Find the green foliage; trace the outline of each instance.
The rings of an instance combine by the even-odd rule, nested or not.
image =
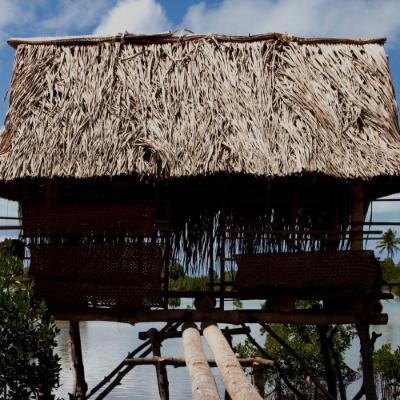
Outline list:
[[[171,260],[169,264],[169,277],[171,281],[175,281],[182,277],[183,277],[187,274],[185,274],[185,270],[183,266],[175,261]]]
[[[288,325],[280,324],[274,327],[274,331],[289,344],[304,361],[315,371],[324,371],[325,367],[323,360],[319,339],[319,332],[318,327],[314,326],[294,325]],[[305,380],[304,371],[299,362],[271,337],[269,334],[266,338],[265,347],[268,353],[275,359],[280,360],[284,360],[283,365],[291,382],[302,391],[307,391],[307,385]],[[333,346],[339,357],[342,371],[346,369],[343,360],[343,353],[350,347],[354,332],[350,327],[338,326],[337,331],[333,338]]]
[[[382,400],[396,399],[400,399],[400,346],[393,352],[390,344],[385,344],[378,350],[374,352],[374,363],[376,380],[382,396]]]
[[[385,260],[381,262],[382,272],[384,281],[388,283],[400,283],[400,266],[395,264],[392,258],[386,258]],[[398,296],[400,296],[400,286],[396,286],[392,288],[392,292]]]
[[[400,238],[396,236],[398,235],[396,231],[392,229],[388,229],[383,235],[381,240],[380,240],[376,246],[377,250],[381,253],[385,251],[387,252],[388,256],[388,257],[393,259],[395,253],[400,250]]]
[[[19,259],[0,252],[0,387],[0,399],[16,400],[35,399],[42,395],[49,397],[53,388],[58,387],[60,367],[59,357],[52,352],[56,345],[55,338],[58,331],[52,318],[48,317],[43,303],[36,300],[33,296],[33,283]]]
[[[318,327],[314,326],[278,324],[273,324],[272,328],[284,341],[290,345],[306,364],[314,370],[319,377],[324,376],[325,366],[320,344],[320,332]],[[278,361],[282,369],[289,380],[300,392],[308,394],[312,399],[315,394],[314,386],[311,384],[298,360],[293,356],[269,335],[266,335],[264,346],[266,353],[273,359]],[[338,356],[341,370],[343,374],[345,383],[354,379],[354,373],[344,362],[343,355],[350,346],[355,333],[353,328],[348,326],[336,326],[336,332],[332,337],[332,342],[335,352]],[[292,391],[285,385],[276,369],[267,370],[265,377],[266,383],[271,396],[267,398],[283,399],[294,399]],[[265,357],[247,340],[235,346],[235,351],[239,357]],[[262,329],[261,333],[265,336],[265,332]]]
[[[243,308],[243,304],[241,300],[239,299],[234,299],[233,301],[233,305],[234,309],[241,309]]]
[[[181,299],[179,298],[169,298],[168,301],[168,305],[172,308],[176,308],[180,307],[181,303]]]

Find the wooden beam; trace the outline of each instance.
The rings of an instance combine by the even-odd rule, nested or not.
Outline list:
[[[226,335],[243,335],[248,333],[251,331],[249,327],[231,328],[226,327],[222,329],[222,331],[226,337]],[[172,331],[165,335],[163,335],[165,341],[165,339],[176,338],[180,338],[182,337],[183,331]],[[138,336],[140,340],[147,340],[148,338],[148,331],[143,331],[138,333]],[[200,329],[200,335],[202,335],[202,331]]]
[[[232,324],[238,325],[243,323],[254,322],[300,324],[318,325],[337,324],[352,324],[364,322],[368,322],[375,325],[388,323],[388,315],[384,314],[368,316],[367,320],[358,315],[350,313],[334,313],[302,312],[280,313],[261,310],[227,310],[225,311],[215,310],[208,312],[204,312],[197,310],[180,309],[174,310],[145,310],[119,311],[99,309],[87,309],[83,310],[51,310],[56,320],[81,321],[106,321],[123,322],[133,324],[141,322],[203,322],[208,321]]]
[[[163,364],[167,366],[171,366],[175,368],[186,367],[187,365],[185,358],[176,357],[172,357],[162,356],[160,357],[138,357],[128,358],[124,360],[124,364],[134,366]],[[256,357],[254,358],[244,358],[238,359],[239,363],[243,368],[248,367],[254,368],[255,364],[267,369],[276,367],[273,361]],[[206,362],[210,368],[216,368],[217,366],[215,359],[206,359]]]
[[[225,387],[232,400],[262,400],[262,398],[255,387],[247,379],[239,362],[229,344],[217,325],[213,324],[209,324],[204,327],[203,331],[203,335],[213,353]]]
[[[74,384],[72,392],[73,399],[78,400],[83,400],[86,398],[86,394],[88,387],[85,378],[84,367],[81,346],[81,342],[79,326],[79,322],[75,321],[70,321],[70,330],[69,328],[70,342],[71,365],[74,378]]]
[[[191,381],[192,399],[195,400],[218,400],[220,399],[215,380],[212,374],[200,341],[200,334],[196,326],[192,323],[186,323],[183,327],[182,340],[185,360]]]

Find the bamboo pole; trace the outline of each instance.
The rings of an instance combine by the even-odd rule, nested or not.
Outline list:
[[[82,355],[80,333],[79,326],[79,322],[75,321],[70,321],[70,327],[69,331],[70,339],[71,365],[74,377],[74,384],[72,392],[73,399],[79,400],[83,400],[86,398],[86,394],[88,387],[85,378],[83,359]]]
[[[191,323],[186,323],[183,327],[182,340],[185,360],[191,381],[192,397],[193,400],[218,400],[220,399],[214,377],[212,374],[200,341],[200,334],[195,324]]]
[[[262,399],[257,390],[249,381],[246,377],[239,362],[224,336],[216,324],[211,324],[203,328],[203,335],[213,353],[225,387],[232,400],[260,400]]]
[[[310,312],[301,312],[297,311],[289,313],[283,313],[260,310],[225,310],[227,311],[214,310],[207,312],[183,309],[179,310],[145,310],[119,311],[96,309],[86,310],[52,310],[56,320],[79,321],[106,321],[123,322],[133,324],[141,322],[179,322],[183,321],[188,322],[201,322],[208,321],[232,324],[239,324],[253,322],[300,324],[320,325],[337,324],[352,324],[364,322],[368,322],[375,325],[382,324],[386,324],[388,320],[388,314],[370,315],[365,319],[360,316],[353,313],[332,313]]]

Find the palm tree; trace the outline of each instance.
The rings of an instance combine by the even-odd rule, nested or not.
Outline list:
[[[400,249],[400,238],[398,237],[397,236],[397,232],[393,229],[389,228],[383,235],[382,237],[376,246],[380,253],[387,251],[388,257],[392,259],[393,259],[395,252],[399,251]]]

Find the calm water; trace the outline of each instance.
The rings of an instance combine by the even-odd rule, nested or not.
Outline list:
[[[133,326],[126,324],[107,322],[84,322],[79,325],[81,329],[82,347],[87,381],[90,389],[111,371],[127,354],[131,350],[143,342],[138,339],[138,332],[146,330],[153,326],[159,329],[164,325],[144,323]],[[125,399],[159,399],[154,366],[139,366],[132,370],[124,379],[121,386],[117,387],[107,398],[116,400]],[[385,343],[392,343],[393,348],[400,345],[400,301],[389,301],[384,303],[384,309],[389,315],[389,324],[385,326],[377,326],[372,329],[384,334],[377,342],[378,347]],[[61,331],[58,338],[58,349],[62,362],[62,370],[61,379],[62,385],[57,395],[66,399],[72,383],[72,376],[69,363],[68,334],[68,322],[59,322],[58,325]],[[191,398],[190,381],[185,368],[178,368],[168,367],[171,399],[184,400]],[[180,339],[169,339],[162,345],[162,354],[170,356],[184,356]],[[359,349],[358,340],[355,340],[351,348],[346,355],[346,360],[350,367],[356,370],[359,363]],[[253,334],[262,345],[264,339],[260,336],[258,326],[252,326]],[[243,305],[247,308],[258,308],[259,301],[248,301]],[[216,369],[213,369],[220,392],[224,392]],[[360,382],[355,382],[349,390],[350,394],[356,392]],[[235,343],[242,341],[243,337],[236,336]],[[203,342],[206,352],[210,355],[207,345]]]

